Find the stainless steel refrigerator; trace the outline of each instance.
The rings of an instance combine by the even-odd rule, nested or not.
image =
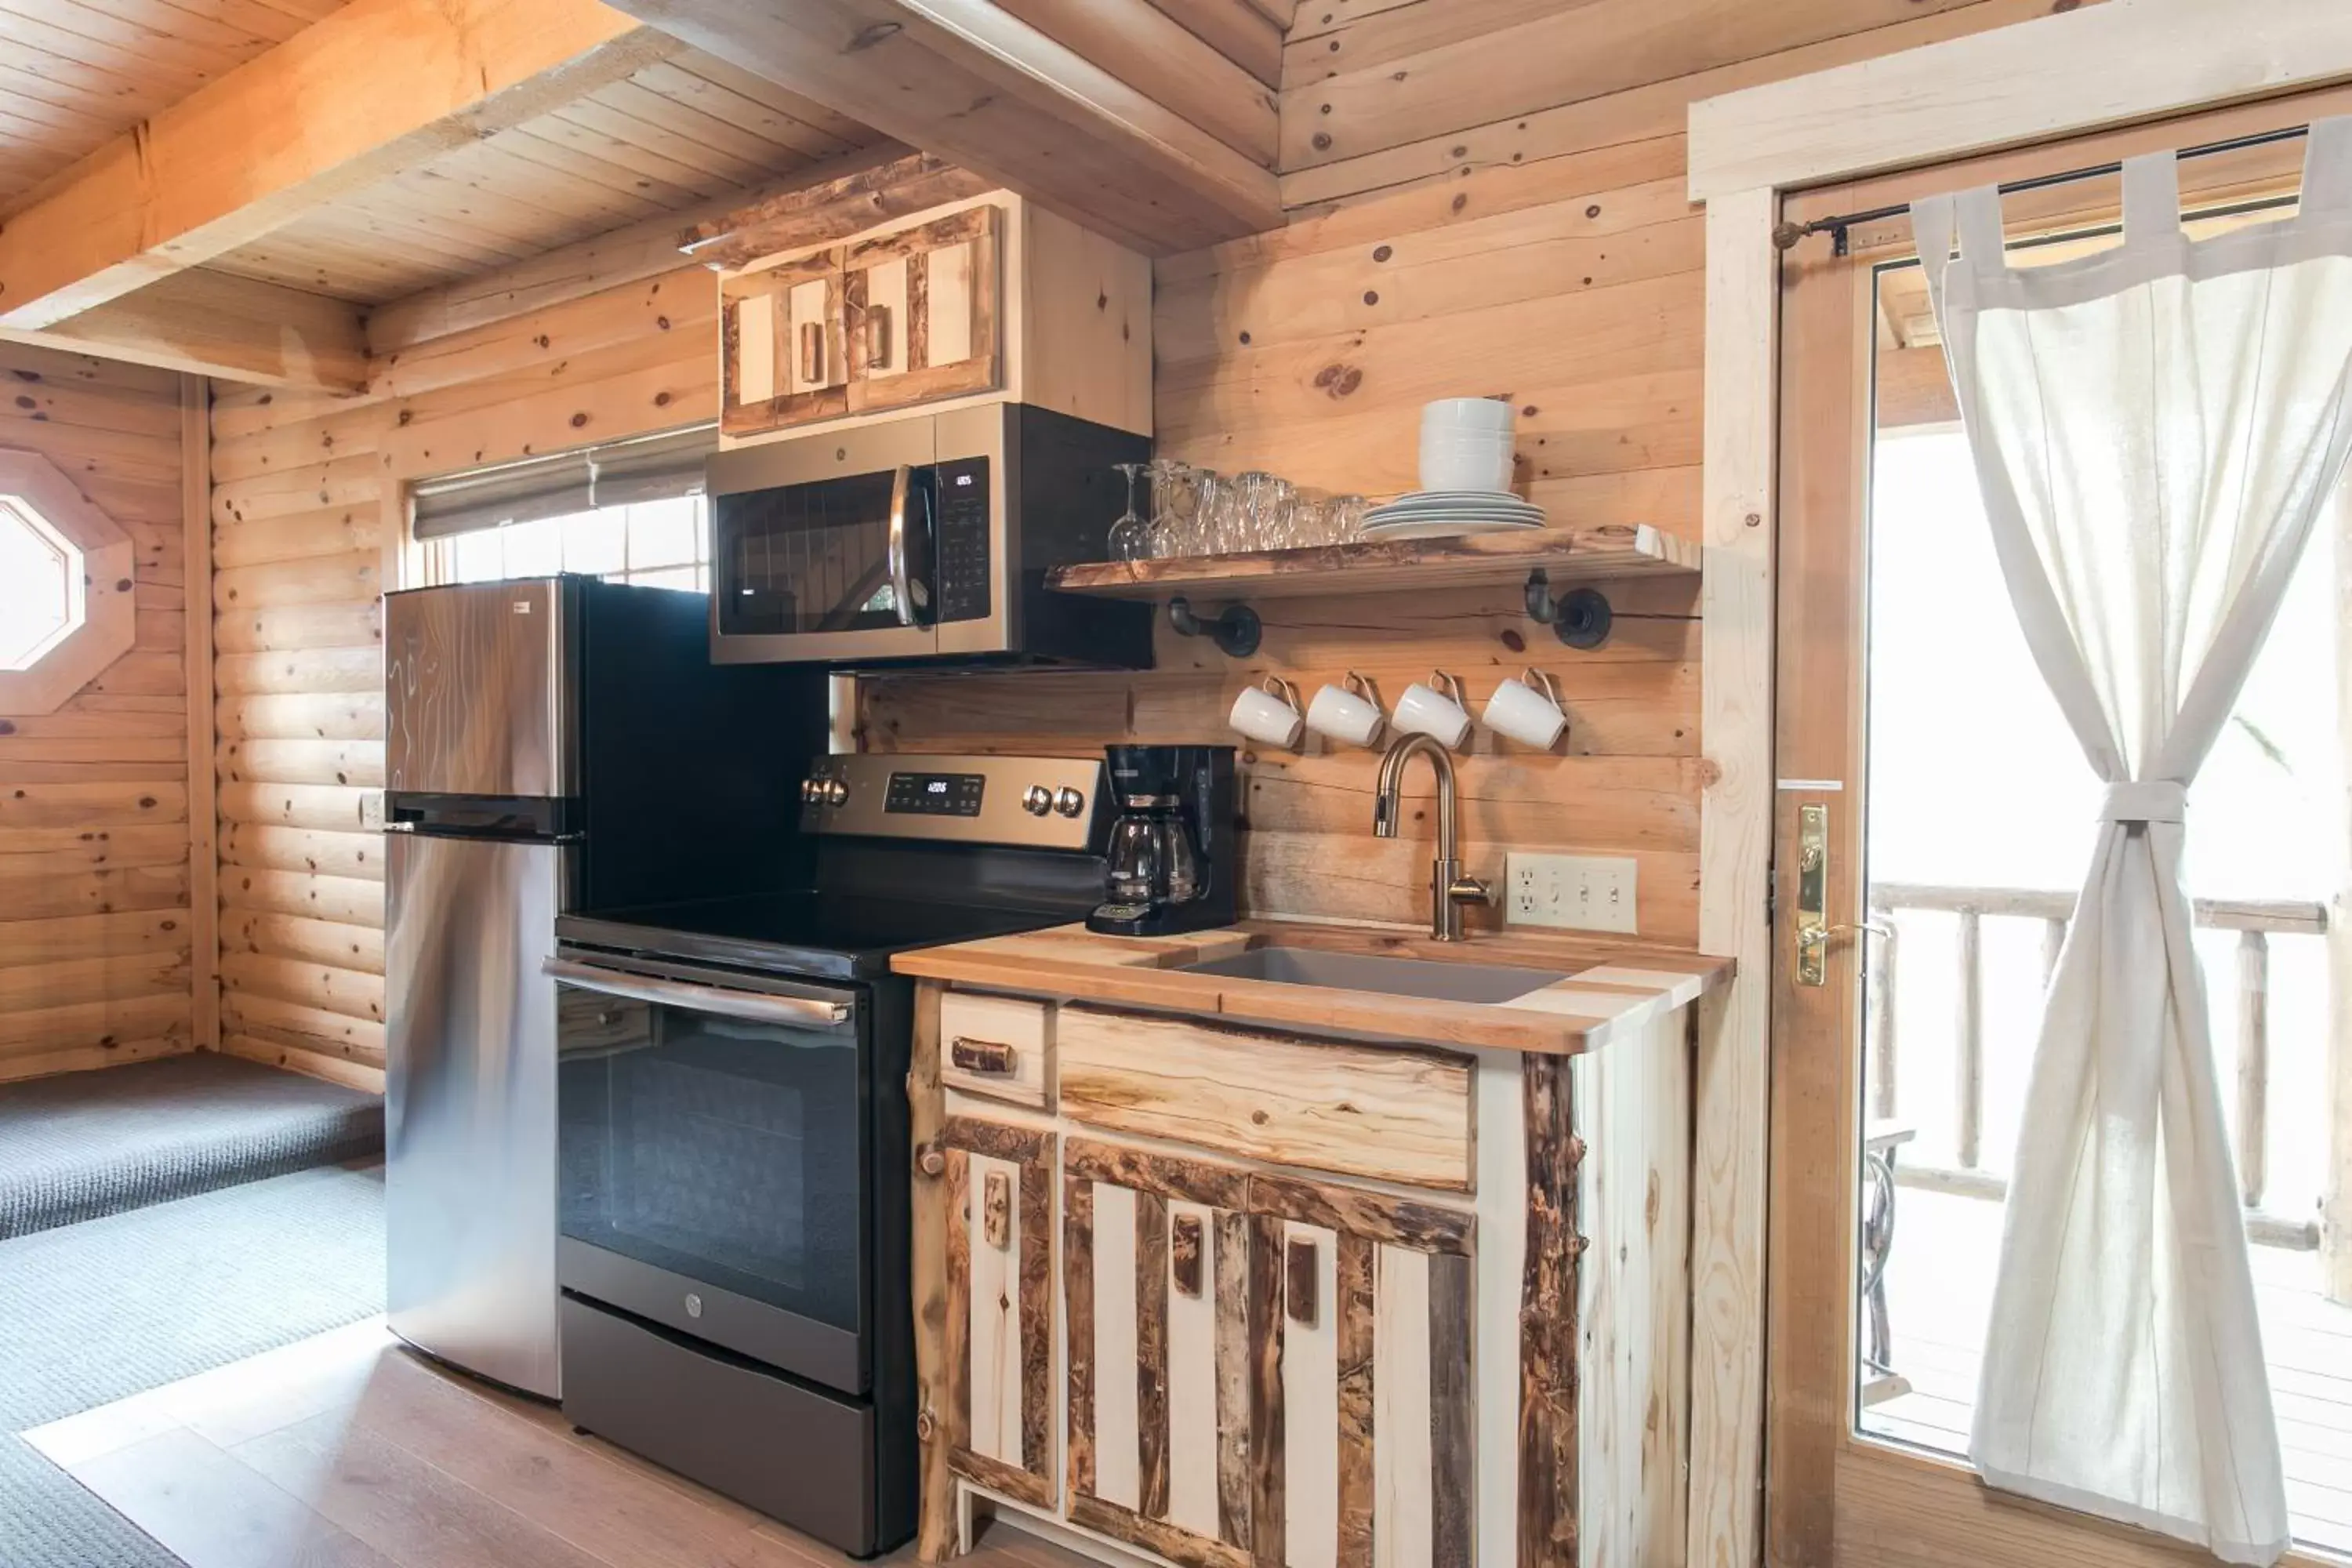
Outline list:
[[[704,596],[562,575],[390,594],[385,612],[387,888],[387,1306],[391,1329],[415,1347],[499,1384],[557,1397],[556,984],[545,974],[558,913],[782,889],[806,880],[806,854],[796,835],[799,783],[826,740],[824,672],[794,666],[716,668],[709,663]]]

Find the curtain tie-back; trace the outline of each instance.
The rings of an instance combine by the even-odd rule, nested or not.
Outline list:
[[[2128,824],[2155,822],[2179,824],[2184,820],[2186,786],[2177,781],[2160,780],[2127,781],[2108,784],[2098,817],[2101,821]]]

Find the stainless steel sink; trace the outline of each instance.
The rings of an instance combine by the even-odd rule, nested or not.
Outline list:
[[[1473,1004],[1492,1004],[1508,1001],[1567,977],[1561,973],[1518,967],[1371,956],[1286,946],[1263,946],[1234,956],[1185,966],[1182,972]]]

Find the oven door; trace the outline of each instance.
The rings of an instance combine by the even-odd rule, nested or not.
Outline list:
[[[853,1395],[870,1384],[873,1108],[866,1088],[871,1016],[862,991],[567,949],[545,965],[557,984],[560,1203],[559,1280],[564,1289]]]
[[[938,653],[934,421],[926,417],[883,423],[855,431],[740,448],[715,455],[708,468],[712,507],[711,647],[715,662],[845,661],[926,658]]]

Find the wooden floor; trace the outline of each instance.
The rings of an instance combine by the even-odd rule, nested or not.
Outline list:
[[[1887,1275],[1895,1370],[1915,1391],[1870,1408],[1863,1415],[1863,1430],[1948,1453],[1965,1452],[2002,1226],[2000,1204],[1905,1187],[1898,1194],[1895,1247]],[[2331,1304],[2319,1291],[2316,1255],[2257,1246],[2252,1256],[2264,1346],[2284,1453],[2288,1503],[2297,1539],[2340,1552],[2352,1553],[2352,1309]]]
[[[193,1568],[838,1568],[849,1560],[773,1521],[570,1428],[554,1410],[497,1394],[415,1357],[371,1321],[28,1432],[27,1440]],[[1001,1526],[965,1562],[982,1568],[1078,1568],[1086,1560]],[[911,1562],[911,1547],[882,1561]]]

